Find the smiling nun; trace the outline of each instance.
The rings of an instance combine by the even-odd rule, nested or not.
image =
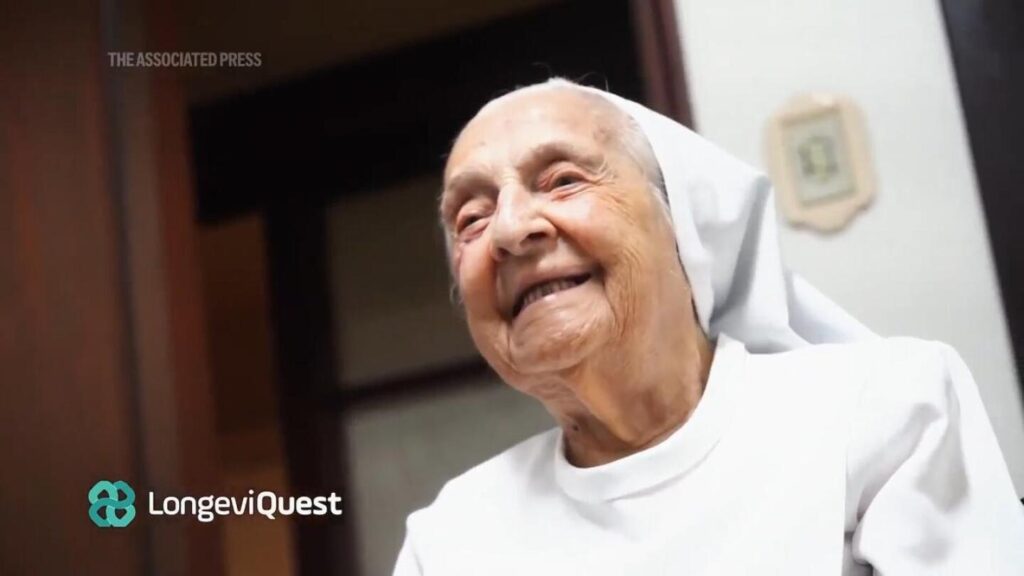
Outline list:
[[[514,91],[485,105],[460,133],[447,160],[440,211],[453,275],[475,345],[505,383],[542,403],[557,424],[449,481],[431,505],[410,515],[396,576],[602,575],[1024,575],[1024,514],[970,373],[953,348],[917,339],[877,337],[805,281],[785,271],[778,252],[771,184],[765,177],[673,121],[629,100],[558,79]]]

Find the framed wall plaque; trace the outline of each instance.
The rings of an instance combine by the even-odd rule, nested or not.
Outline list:
[[[825,94],[812,94],[797,97],[785,104],[770,120],[766,132],[766,150],[767,164],[775,185],[781,211],[790,223],[809,227],[824,232],[831,232],[841,229],[862,209],[869,205],[874,195],[874,181],[862,115],[853,103],[842,97]]]

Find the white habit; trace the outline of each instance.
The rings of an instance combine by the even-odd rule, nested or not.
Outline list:
[[[770,574],[801,575],[1024,575],[1024,515],[971,376],[957,354],[946,345],[910,339],[874,339],[860,343],[816,345],[776,354],[751,354],[741,342],[721,334],[706,389],[691,418],[665,441],[641,452],[601,466],[577,469],[566,461],[558,428],[535,436],[448,482],[432,505],[409,516],[406,538],[395,569],[395,576],[613,575],[617,576]]]
[[[429,508],[411,514],[395,572],[396,576],[559,576],[755,575],[1024,576],[1024,514],[972,378],[956,352],[942,344],[910,339],[881,339],[808,283],[785,268],[779,253],[771,183],[761,174],[674,121],[636,103],[596,89],[576,87],[607,99],[634,120],[652,147],[660,170],[681,258],[701,327],[717,344],[707,387],[689,420],[664,441],[639,453],[590,469],[573,468],[565,459],[558,428],[531,438],[449,482]],[[557,79],[525,90],[573,85]]]

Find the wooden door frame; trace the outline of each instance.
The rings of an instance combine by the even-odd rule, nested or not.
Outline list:
[[[652,108],[690,128],[695,129],[685,72],[684,57],[674,0],[631,0],[634,26],[638,43],[637,50],[642,63],[645,86],[645,103]]]

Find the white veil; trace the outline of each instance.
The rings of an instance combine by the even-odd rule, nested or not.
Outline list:
[[[773,188],[767,177],[678,123],[639,104],[595,88],[575,86],[605,98],[634,119],[650,142],[663,175],[680,255],[690,283],[699,320],[711,339],[723,332],[744,343],[754,352],[775,352],[818,343],[849,341],[876,337],[867,328],[805,280],[784,268],[778,245]],[[564,80],[555,79],[548,82],[567,84]]]

